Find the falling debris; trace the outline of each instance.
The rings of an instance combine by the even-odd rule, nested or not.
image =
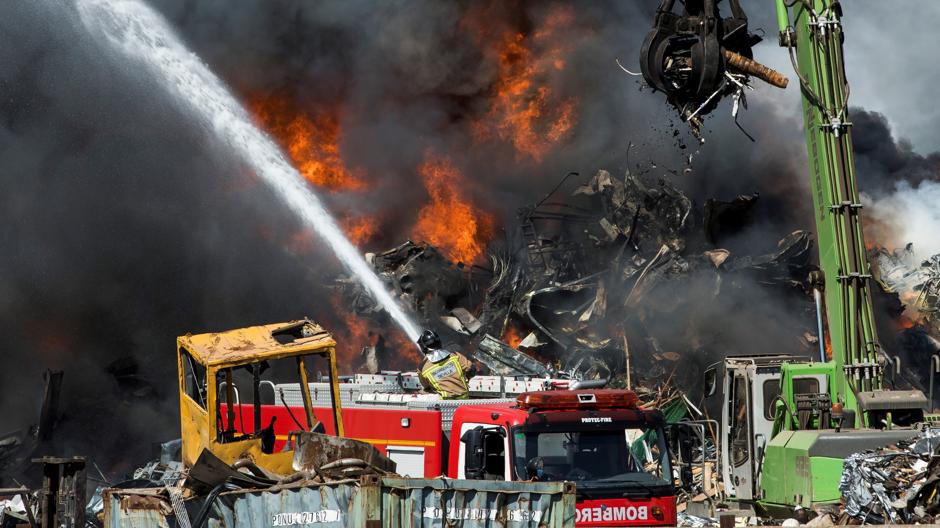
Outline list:
[[[716,243],[724,237],[740,231],[743,226],[747,224],[751,212],[759,197],[758,193],[740,195],[729,201],[710,199],[705,202],[704,211],[705,236],[709,242]]]
[[[749,82],[751,75],[777,88],[787,88],[787,77],[753,59],[752,48],[763,39],[748,30],[748,19],[737,0],[729,0],[731,16],[721,18],[713,3],[692,2],[684,3],[678,13],[674,12],[674,2],[666,1],[661,4],[654,19],[653,27],[646,36],[640,54],[640,64],[645,81],[654,89],[665,93],[668,101],[678,112],[682,120],[688,123],[694,136],[704,143],[701,132],[702,118],[714,110],[722,99],[731,96],[734,102],[732,112],[736,124],[739,106],[746,106],[745,90],[752,89]]]

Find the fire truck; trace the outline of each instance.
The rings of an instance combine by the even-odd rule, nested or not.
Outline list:
[[[671,526],[677,524],[676,501],[663,413],[658,410],[640,408],[635,392],[615,389],[577,389],[577,384],[562,380],[526,379],[478,376],[470,381],[472,400],[441,400],[437,395],[417,392],[419,385],[415,372],[354,376],[339,384],[342,426],[346,437],[368,442],[397,463],[397,473],[412,478],[431,478],[443,475],[454,479],[568,481],[576,483],[576,522],[578,526]],[[299,383],[270,384],[261,393],[264,424],[275,416],[276,449],[290,449],[291,415],[303,416],[304,406]],[[336,434],[332,410],[326,404],[332,393],[327,382],[310,382],[309,389],[315,418],[325,433]],[[235,407],[250,412],[250,405],[241,403]],[[235,422],[250,426],[253,420],[239,420]]]
[[[444,476],[455,479],[505,481],[575,482],[576,488],[576,523],[580,526],[672,526],[677,519],[673,474],[664,428],[666,419],[659,410],[642,408],[634,391],[603,389],[601,383],[478,375],[470,380],[471,400],[442,400],[438,395],[422,393],[416,373],[392,373],[338,377],[332,335],[311,321],[303,320],[207,334],[181,336],[178,341],[183,462],[191,468],[207,450],[227,465],[245,460],[280,475],[290,475],[297,438],[312,431],[367,442],[395,463],[397,474],[416,479]]]

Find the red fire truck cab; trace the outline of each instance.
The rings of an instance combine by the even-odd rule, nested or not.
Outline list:
[[[524,393],[513,403],[462,406],[455,411],[452,424],[447,475],[452,478],[563,481],[575,481],[577,492],[577,526],[636,526],[675,525],[677,520],[675,494],[671,479],[671,470],[663,429],[665,422],[662,412],[637,408],[637,396],[631,391],[606,389],[602,390],[549,391]],[[654,446],[650,450],[658,476],[649,472],[631,451],[631,442],[645,433]]]

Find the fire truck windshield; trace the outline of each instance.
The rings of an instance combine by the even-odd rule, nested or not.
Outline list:
[[[660,454],[663,450],[658,441],[652,440],[652,449],[638,443],[641,459],[634,455],[630,445],[646,431],[638,429],[628,429],[557,432],[529,432],[519,429],[513,434],[515,471],[520,478],[544,481],[559,481],[564,480],[577,482],[630,480],[634,477],[647,473],[646,466],[658,469],[657,474],[668,467],[668,457],[665,457],[667,467],[662,466]]]

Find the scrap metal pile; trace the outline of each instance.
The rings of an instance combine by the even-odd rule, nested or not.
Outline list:
[[[913,245],[908,243],[905,247],[891,251],[881,248],[872,251],[870,257],[878,283],[887,291],[898,294],[903,302],[916,311],[915,318],[922,319],[936,326],[938,312],[940,312],[940,253],[919,262],[914,253]]]
[[[390,250],[366,257],[400,300],[425,325],[436,329],[446,341],[472,355],[493,373],[581,378],[608,378],[624,384],[654,389],[674,373],[682,355],[693,352],[699,362],[738,352],[708,320],[709,311],[719,300],[725,307],[744,310],[752,287],[773,290],[774,296],[794,300],[799,323],[791,352],[812,354],[816,343],[812,312],[804,282],[811,268],[813,240],[808,232],[798,230],[780,240],[775,251],[765,254],[735,254],[719,245],[730,235],[744,228],[759,195],[741,195],[729,201],[709,200],[700,208],[667,178],[628,171],[622,179],[602,169],[561,198],[560,194],[571,174],[540,202],[518,209],[516,229],[508,234],[506,243],[491,243],[490,267],[450,262],[433,246],[409,241]],[[373,328],[382,326],[379,308],[356,282],[343,278],[338,282],[345,300],[360,316],[373,317]],[[693,380],[672,378],[679,385]],[[384,363],[380,353],[377,367]]]
[[[856,454],[846,458],[839,489],[842,493],[846,515],[866,523],[889,524],[933,524],[940,520],[940,442],[940,429],[932,428],[922,432],[921,436],[880,449]]]
[[[884,293],[892,298],[891,302],[898,322],[899,329],[897,351],[902,354],[907,377],[924,389],[929,389],[928,394],[932,407],[936,408],[934,388],[935,382],[934,378],[940,370],[940,296],[940,253],[926,258],[917,258],[913,244],[908,244],[904,247],[889,251],[883,248],[872,249],[869,253],[873,276]]]

